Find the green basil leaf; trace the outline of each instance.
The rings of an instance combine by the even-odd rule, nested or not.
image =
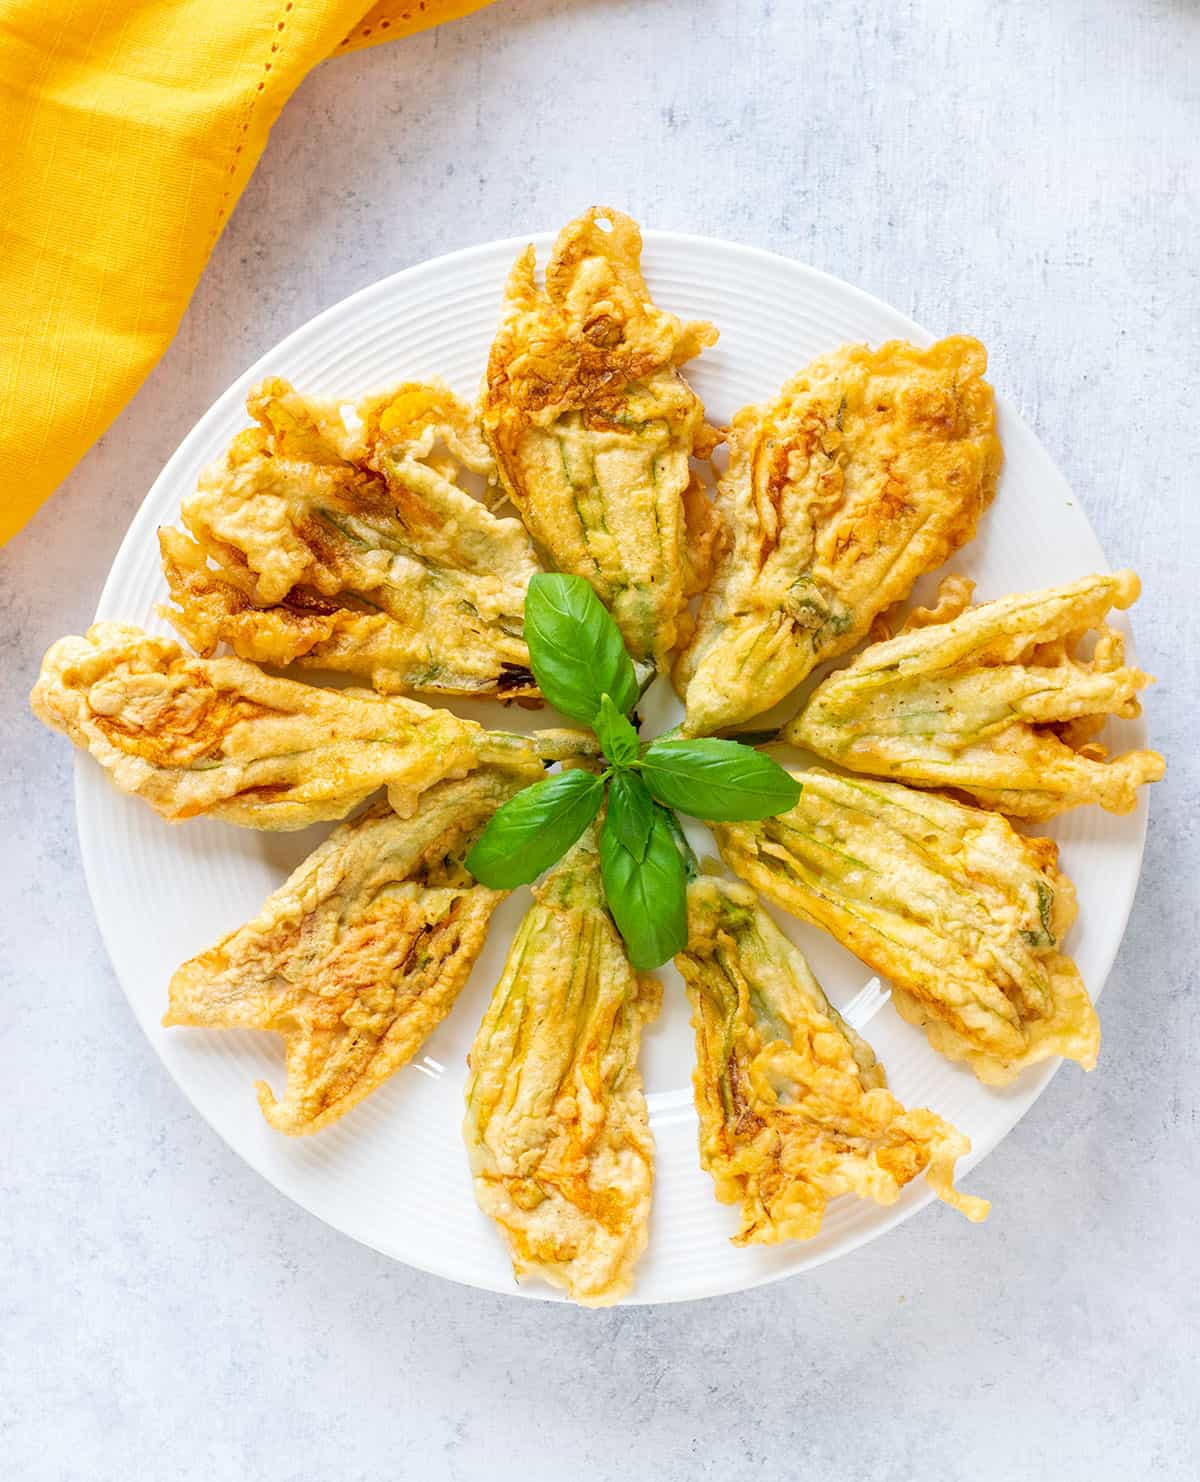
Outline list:
[[[601,697],[601,705],[593,723],[593,728],[600,741],[605,757],[615,766],[627,766],[638,758],[640,746],[638,733],[630,722],[619,710],[607,692]]]
[[[496,890],[507,890],[534,880],[560,858],[575,843],[599,811],[604,795],[604,784],[597,775],[578,769],[557,773],[521,791],[497,811],[465,859],[467,869],[482,884]]]
[[[644,858],[640,861],[624,845],[607,820],[601,834],[600,853],[601,873],[608,907],[624,941],[631,964],[639,971],[648,971],[664,963],[687,946],[687,885],[683,861],[669,830],[662,810],[656,808]]]
[[[585,578],[571,575],[538,573],[531,580],[526,594],[524,635],[530,654],[530,664],[544,698],[564,715],[590,726],[599,712],[603,694],[608,693],[622,716],[632,708],[638,696],[637,677],[617,626]]]
[[[770,757],[735,742],[711,738],[655,740],[642,755],[641,774],[652,795],[663,803],[701,819],[722,822],[750,820],[776,815],[790,809],[800,797],[801,785]]]
[[[621,843],[639,862],[644,859],[651,834],[655,813],[655,806],[645,785],[634,773],[623,771],[616,773],[610,783],[605,827],[612,830]]]

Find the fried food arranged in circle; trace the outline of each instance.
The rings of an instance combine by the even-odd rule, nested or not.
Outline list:
[[[411,816],[423,791],[438,782],[492,764],[527,782],[540,780],[544,770],[531,743],[400,697],[382,697],[368,691],[325,689],[270,675],[238,658],[197,659],[186,655],[177,643],[125,624],[93,624],[85,637],[64,637],[49,649],[30,700],[36,716],[97,759],[118,789],[142,798],[164,818],[176,821],[203,815],[258,829],[292,829],[343,817],[385,784],[395,812]]]
[[[651,659],[664,668],[670,651],[687,635],[686,598],[706,585],[720,527],[711,504],[693,477],[688,458],[709,453],[715,437],[705,426],[702,405],[678,369],[718,337],[710,323],[684,323],[654,305],[640,270],[642,239],[635,222],[617,212],[596,207],[562,229],[539,289],[532,246],[519,257],[508,280],[503,318],[490,353],[483,396],[483,423],[505,489],[537,544],[557,570],[586,577],[612,613],[635,660]]]
[[[1109,760],[1094,739],[1107,716],[1134,717],[1141,713],[1137,695],[1151,677],[1124,664],[1124,636],[1102,623],[1111,607],[1129,608],[1141,589],[1133,572],[1094,576],[1061,587],[1001,598],[917,627],[870,648],[822,683],[784,734],[784,738],[852,771],[893,778],[921,786],[954,789],[1010,815],[1044,820],[1074,806],[1093,802],[1116,814],[1136,806],[1138,786],[1161,779],[1165,765],[1159,753],[1138,749]],[[1099,631],[1090,658],[1078,655],[1079,646],[1093,628]]]
[[[702,1165],[713,1176],[718,1200],[741,1206],[742,1226],[733,1244],[771,1244],[818,1235],[828,1200],[848,1192],[884,1205],[895,1203],[904,1186],[923,1173],[939,1197],[975,1222],[987,1216],[987,1202],[959,1193],[953,1185],[954,1162],[970,1150],[970,1140],[928,1109],[906,1110],[886,1088],[886,1075],[871,1049],[831,1006],[800,951],[780,932],[747,886],[703,875],[689,887],[689,943],[675,961],[688,987],[697,1057],[694,1080]]]
[[[974,339],[953,336],[925,349],[894,341],[875,350],[851,344],[809,364],[770,405],[744,407],[733,419],[727,471],[718,483],[717,507],[733,537],[702,603],[695,633],[674,669],[675,684],[686,705],[685,733],[699,735],[738,724],[782,701],[819,663],[852,647],[866,635],[877,615],[908,595],[917,577],[937,567],[974,535],[979,518],[994,495],[1002,458],[984,348]]]
[[[479,1206],[498,1223],[508,1245],[517,1277],[533,1273],[566,1290],[573,1300],[592,1307],[614,1303],[631,1288],[634,1265],[646,1246],[655,1154],[637,1059],[642,1028],[658,1011],[662,989],[655,978],[635,973],[604,904],[594,827],[534,892],[535,898],[511,945],[505,967],[471,1051],[464,1133]]]
[[[505,895],[477,884],[463,867],[463,857],[490,816],[522,783],[512,775],[485,768],[461,780],[441,782],[424,793],[415,816],[402,820],[383,802],[336,830],[266,902],[257,917],[181,967],[171,979],[165,1025],[270,1030],[285,1037],[287,1062],[286,1092],[279,1100],[264,1081],[256,1087],[264,1116],[275,1129],[292,1135],[316,1132],[336,1121],[407,1062],[451,1009],[479,954],[492,912]]]
[[[534,891],[469,1054],[463,1133],[477,1204],[501,1230],[517,1277],[538,1276],[587,1307],[619,1302],[646,1247],[656,1159],[638,1053],[662,987],[631,964],[675,955],[691,1008],[701,1160],[720,1201],[739,1209],[739,1248],[824,1237],[835,1250],[860,1223],[844,1194],[890,1207],[919,1179],[972,1221],[988,1207],[953,1184],[969,1139],[929,1108],[902,1105],[871,1048],[839,1014],[760,896],[827,932],[891,984],[891,1001],[936,1051],[996,1087],[1059,1054],[1092,1069],[1101,1039],[1096,1012],[1064,943],[1076,904],[1053,843],[1014,828],[1086,803],[1127,814],[1165,763],[1142,748],[1109,757],[1099,739],[1108,718],[1133,719],[1149,677],[1131,663],[1108,615],[1137,599],[1138,579],[1127,571],[971,606],[972,582],[953,575],[895,631],[915,585],[973,538],[996,490],[1003,458],[984,346],[967,337],[834,348],[717,429],[683,373],[718,333],[657,306],[643,277],[640,228],[619,212],[595,206],[560,231],[541,278],[532,246],[513,264],[476,406],[435,380],[323,403],[271,376],[247,395],[248,425],[201,475],[158,544],[171,605],[157,609],[199,655],[137,627],[105,621],[51,646],[30,700],[36,715],[98,761],[112,783],[171,821],[200,817],[271,831],[344,820],[245,923],[174,972],[165,1025],[273,1031],[285,1040],[286,1084],[256,1087],[269,1126],[294,1136],[327,1128],[413,1058],[462,993],[506,889],[561,856]],[[536,674],[583,730],[491,731],[409,696],[543,703]],[[755,820],[709,824],[737,882],[702,873],[675,812]],[[744,748],[782,737],[837,766],[799,771],[800,796]],[[524,624],[530,583],[543,570],[580,578],[569,602],[560,591]],[[649,681],[667,671],[684,705],[681,725],[665,712]],[[728,437],[728,458],[712,499],[700,467]],[[529,791],[552,761],[592,774]],[[210,833],[193,836],[201,893]],[[470,340],[469,303],[445,344]],[[671,250],[655,241],[651,279]]]
[[[210,656],[223,641],[243,658],[279,666],[294,664],[355,675],[385,694],[414,691],[456,696],[537,694],[523,637],[523,603],[529,579],[539,568],[528,536],[518,520],[498,517],[459,483],[464,470],[495,481],[495,467],[471,409],[444,387],[411,383],[360,404],[351,433],[339,411],[307,403],[284,380],[272,379],[250,392],[246,407],[257,425],[238,434],[222,460],[207,470],[181,508],[188,535],[169,527],[159,531],[163,568],[175,606],[162,611],[200,655]]]
[[[1076,913],[1074,889],[1056,867],[1057,847],[1051,840],[1023,837],[1000,815],[893,783],[848,779],[813,769],[795,774],[804,787],[799,802],[784,815],[752,823],[711,825],[723,857],[736,872],[782,908],[824,929],[893,984],[892,1002],[906,1019],[923,1027],[931,1045],[951,1059],[965,1061],[983,1082],[1004,1085],[1028,1066],[1058,1054],[1093,1068],[1099,1049],[1099,1021],[1076,966],[1060,947]]]

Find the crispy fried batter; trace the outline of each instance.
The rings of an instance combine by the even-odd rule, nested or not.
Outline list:
[[[1001,816],[898,784],[846,778],[813,769],[795,774],[804,787],[799,801],[787,814],[753,823],[712,826],[724,859],[736,872],[784,909],[825,929],[893,984],[892,1002],[906,1019],[923,1026],[932,1046],[952,1059],[966,1061],[982,1082],[1005,1084],[1027,1066],[1059,1054],[1093,1068],[1099,1049],[1099,1023],[1075,964],[1059,948],[1076,912],[1073,886],[1056,868],[1057,848],[1051,840],[1024,838]]]
[[[263,1114],[275,1129],[294,1135],[316,1132],[336,1121],[407,1062],[452,1007],[481,949],[492,910],[505,897],[474,882],[461,862],[474,837],[497,807],[522,785],[513,775],[485,768],[462,780],[442,782],[425,792],[412,819],[401,819],[383,802],[336,830],[266,902],[257,917],[181,967],[172,978],[165,1025],[265,1029],[284,1036],[287,1056],[287,1091],[278,1101],[265,1082],[256,1085]]]
[[[987,1216],[987,1202],[960,1193],[953,1187],[954,1162],[970,1150],[970,1140],[928,1109],[906,1110],[886,1088],[885,1072],[872,1051],[831,1006],[798,949],[778,930],[748,887],[703,875],[689,887],[689,943],[675,961],[687,985],[698,1057],[693,1079],[700,1130],[701,1164],[712,1174],[719,1200],[741,1205],[742,1227],[733,1244],[770,1244],[818,1235],[828,1199],[849,1192],[885,1205],[895,1202],[905,1184],[924,1173],[939,1197],[976,1222]]]
[[[717,565],[729,543],[729,535],[724,522],[700,478],[694,474],[683,496],[685,512],[685,543],[681,553],[684,596],[689,598],[704,593],[711,582]]]
[[[178,643],[118,623],[97,623],[82,637],[61,638],[48,652],[30,701],[36,716],[97,758],[117,788],[140,797],[171,822],[204,815],[258,829],[296,829],[318,821],[340,819],[386,783],[394,810],[410,816],[422,792],[436,782],[491,764],[536,782],[544,773],[532,744],[411,701],[358,690],[329,690],[266,675],[254,665],[236,658],[198,659],[185,656]]]
[[[662,993],[656,979],[634,973],[603,901],[593,829],[544,881],[511,946],[503,973],[471,1051],[464,1130],[479,1206],[498,1223],[509,1246],[516,1276],[533,1273],[565,1289],[573,1300],[592,1307],[614,1303],[631,1288],[633,1268],[645,1246],[653,1175],[653,1146],[637,1059],[642,1026],[656,1015]]]
[[[1124,813],[1136,806],[1138,786],[1162,777],[1165,762],[1155,751],[1133,751],[1108,761],[1089,738],[1108,715],[1132,717],[1139,713],[1137,694],[1151,679],[1140,670],[1124,666],[1124,637],[1102,623],[1110,607],[1128,608],[1140,592],[1135,574],[1127,570],[1113,575],[1096,575],[1062,587],[1002,598],[970,609],[939,624],[936,610],[893,639],[871,646],[850,665],[826,678],[784,734],[785,738],[853,771],[963,792],[1010,815],[1043,820],[1082,803],[1095,802],[1113,813]],[[1077,648],[1092,628],[1099,630],[1091,658],[1078,657]]]
[[[536,285],[533,247],[521,254],[510,275],[503,319],[490,355],[484,391],[483,422],[504,486],[531,533],[557,569],[586,577],[611,610],[634,657],[663,663],[678,639],[688,588],[703,577],[704,553],[687,551],[690,536],[709,546],[717,520],[706,498],[704,510],[691,493],[690,454],[711,448],[700,403],[677,369],[717,339],[708,323],[685,324],[653,305],[640,271],[641,237],[635,222],[615,211],[595,207],[561,231],[547,268],[544,291]]]
[[[284,381],[273,378],[251,392],[246,406],[257,425],[237,436],[224,458],[205,472],[181,511],[191,538],[171,528],[159,531],[164,571],[175,607],[162,610],[193,647],[205,657],[227,642],[240,657],[266,663],[340,671],[366,679],[380,692],[523,696],[537,694],[523,637],[523,602],[529,579],[538,568],[530,541],[517,519],[499,518],[456,482],[463,468],[495,479],[495,468],[471,410],[444,387],[410,383],[358,407],[351,432],[337,411],[306,402]]]
[[[877,615],[908,594],[918,576],[936,567],[974,535],[979,517],[994,495],[1001,459],[984,349],[976,340],[954,336],[925,349],[894,341],[875,349],[848,345],[806,367],[771,405],[746,407],[733,418],[728,469],[718,484],[718,506],[734,538],[701,607],[695,636],[676,664],[674,680],[687,708],[685,733],[704,734],[742,722],[784,699],[816,665],[861,641]]]
[[[458,483],[465,469],[486,479],[485,503],[490,509],[505,502],[492,455],[483,435],[477,407],[466,403],[441,382],[407,382],[390,391],[369,396],[358,403],[350,420],[343,413],[332,427],[342,456],[352,462],[362,464],[402,484],[420,468],[433,470],[451,483]]]
[[[940,579],[933,605],[914,607],[906,613],[902,612],[904,604],[900,603],[873,621],[868,636],[871,643],[885,642],[893,637],[927,627],[952,621],[970,607],[975,585],[974,581],[960,574],[950,574]]]

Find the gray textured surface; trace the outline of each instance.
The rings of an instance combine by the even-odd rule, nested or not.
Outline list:
[[[1197,843],[1195,555],[1200,540],[1195,399],[1200,376],[1197,256],[1200,15],[1190,0],[793,4],[785,0],[511,0],[452,28],[328,64],[289,105],[169,354],[132,406],[32,526],[0,556],[3,597],[5,813],[2,1017],[0,1444],[12,1478],[559,1479],[758,1477],[1044,1479],[1194,1478],[1198,1469],[1197,1120]],[[624,206],[649,224],[726,236],[787,252],[862,285],[934,328],[976,331],[991,348],[994,380],[1027,414],[1076,487],[1113,561],[1136,566],[1147,585],[1136,623],[1142,660],[1163,679],[1150,702],[1151,727],[1172,768],[1155,795],[1144,881],[1102,1011],[1107,1050],[1095,1077],[1067,1070],[985,1167],[994,1218],[980,1230],[935,1209],[833,1268],[738,1298],[597,1316],[474,1293],[394,1266],[320,1226],[266,1187],[190,1112],[137,1032],[92,924],[75,845],[68,748],[37,730],[22,701],[47,642],[86,623],[123,529],[164,460],[207,405],[244,366],[318,309],[391,270],[456,246],[558,224],[593,199]]]

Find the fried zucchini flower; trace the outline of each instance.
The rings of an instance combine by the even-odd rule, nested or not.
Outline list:
[[[414,817],[402,820],[383,802],[336,830],[268,900],[257,917],[181,967],[171,980],[166,1026],[267,1029],[285,1037],[287,1063],[286,1093],[278,1101],[265,1081],[256,1087],[263,1114],[275,1129],[292,1135],[316,1132],[336,1121],[408,1061],[452,1007],[483,945],[490,915],[504,896],[474,882],[462,860],[487,818],[522,784],[511,775],[487,769],[427,790]]]
[[[118,789],[142,798],[164,818],[174,821],[205,815],[256,829],[296,829],[315,822],[342,818],[386,783],[394,811],[411,816],[423,791],[445,778],[462,776],[480,766],[494,765],[528,782],[540,780],[544,770],[531,743],[409,700],[357,690],[329,690],[270,675],[238,658],[197,659],[186,655],[177,643],[132,626],[105,622],[92,625],[86,636],[61,638],[47,653],[30,702],[37,717],[97,759]]]
[[[1044,820],[1079,804],[1093,802],[1116,814],[1134,808],[1139,785],[1161,779],[1165,762],[1155,751],[1133,751],[1109,760],[1093,739],[1107,716],[1135,717],[1140,711],[1137,695],[1151,677],[1125,665],[1123,635],[1101,624],[1111,607],[1128,608],[1137,598],[1140,583],[1132,571],[1094,576],[1058,588],[1007,597],[971,608],[947,621],[921,625],[867,649],[854,662],[824,680],[783,736],[849,770],[968,793],[980,803],[1023,818]],[[1090,629],[1100,629],[1090,658],[1075,652]]]
[[[975,1222],[987,1216],[987,1201],[960,1194],[953,1186],[954,1162],[970,1150],[970,1140],[928,1109],[906,1110],[887,1089],[884,1071],[871,1049],[830,1005],[801,953],[776,927],[748,887],[703,875],[689,887],[689,943],[675,961],[687,984],[696,1043],[695,1098],[700,1124],[700,1161],[714,1179],[718,1200],[741,1206],[742,1226],[732,1243],[742,1246],[812,1238],[819,1233],[828,1199],[848,1192],[886,1206],[895,1202],[904,1186],[923,1173],[939,1197]]]
[[[952,1060],[965,1061],[982,1082],[1006,1084],[1027,1066],[1058,1054],[1093,1068],[1099,1048],[1099,1023],[1077,968],[1060,946],[1076,912],[1073,886],[1056,868],[1057,848],[1051,840],[1023,837],[1000,815],[897,784],[844,778],[816,769],[795,774],[804,787],[798,804],[781,816],[751,823],[711,826],[729,866],[776,904],[826,930],[893,985],[892,1001],[904,1018],[923,1027],[931,1045]]]
[[[495,467],[470,409],[443,386],[409,384],[359,406],[351,433],[337,410],[307,404],[285,381],[274,379],[251,391],[246,406],[257,425],[240,433],[221,461],[206,471],[181,510],[189,535],[169,527],[159,532],[164,573],[175,606],[162,611],[198,653],[209,657],[223,641],[243,658],[279,666],[294,664],[355,675],[385,693],[416,691],[465,696],[537,694],[523,637],[523,602],[529,579],[538,569],[530,540],[517,519],[499,518],[456,481],[463,469],[495,479]]]
[[[685,634],[687,596],[706,583],[719,527],[713,508],[690,472],[689,455],[709,453],[715,436],[705,427],[703,407],[678,370],[718,337],[711,324],[682,322],[653,304],[640,269],[642,239],[635,223],[619,212],[595,207],[560,232],[547,268],[544,291],[536,285],[534,248],[520,255],[509,277],[503,319],[489,357],[483,399],[483,428],[496,456],[501,482],[536,542],[556,569],[586,577],[613,614],[633,658],[665,664],[667,654]]]
[[[700,735],[740,723],[780,702],[821,662],[852,647],[866,635],[878,613],[907,596],[918,576],[937,567],[971,537],[996,488],[1002,456],[983,346],[973,339],[953,336],[923,350],[905,343],[844,347],[806,367],[770,405],[744,407],[733,419],[727,471],[718,483],[717,507],[734,536],[701,606],[695,634],[676,664],[674,682],[686,706],[685,733]]]
[[[633,1267],[645,1247],[653,1177],[653,1144],[637,1058],[642,1028],[658,1011],[662,989],[655,978],[634,972],[604,905],[594,828],[534,892],[535,902],[515,935],[502,976],[470,1053],[464,1131],[479,1206],[496,1221],[507,1240],[517,1278],[532,1272],[565,1289],[573,1300],[590,1307],[614,1303],[631,1288]]]

